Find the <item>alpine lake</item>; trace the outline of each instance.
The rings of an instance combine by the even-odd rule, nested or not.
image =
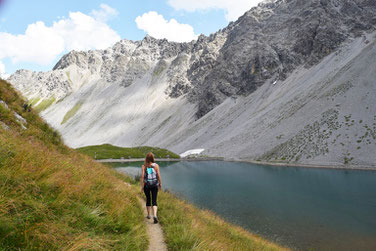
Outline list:
[[[181,161],[177,162],[159,162],[161,172],[163,189],[167,189],[178,197],[184,199],[200,208],[209,209],[230,222],[238,225],[262,237],[296,250],[376,250],[376,171],[369,171],[288,167],[278,167],[236,162],[214,161]],[[108,163],[118,171],[135,177],[140,175],[142,162],[133,162],[129,163]]]

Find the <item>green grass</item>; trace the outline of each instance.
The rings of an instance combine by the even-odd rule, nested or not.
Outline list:
[[[23,102],[7,82],[0,81],[0,99],[7,103],[9,110],[0,105],[0,121],[6,124],[10,129],[4,130],[0,125],[0,250],[145,250],[148,245],[148,238],[143,220],[142,210],[137,198],[138,194],[128,187],[124,182],[131,179],[124,176],[120,177],[115,171],[94,161],[89,157],[67,147],[63,143],[58,133],[48,126],[33,109],[30,113],[22,109]],[[27,120],[27,129],[23,130],[16,122],[13,114],[14,110]]]
[[[70,72],[68,70],[66,73],[68,80],[71,84],[73,83],[70,76]]]
[[[28,101],[28,104],[33,106],[39,102],[40,98],[41,97],[35,97],[37,98],[33,98]]]
[[[156,69],[153,71],[153,76],[158,76],[166,69],[164,67],[160,67]]]
[[[50,98],[43,100],[35,107],[35,111],[36,109],[39,113],[40,112],[46,109],[54,103],[56,99],[54,98],[56,97],[50,97]]]
[[[225,221],[212,212],[207,210],[201,210],[192,205],[187,203],[168,192],[163,191],[159,191],[158,196],[158,217],[163,230],[168,250],[259,250],[289,250],[265,240],[237,226],[231,224]],[[139,191],[139,183],[133,185],[133,190]],[[140,197],[144,195],[139,192]]]
[[[156,77],[158,77],[167,67],[167,63],[163,60],[164,61],[160,61],[156,66],[153,72],[153,76]]]
[[[160,148],[154,147],[145,146],[129,148],[115,146],[109,144],[105,144],[101,145],[88,146],[75,149],[81,153],[85,154],[93,158],[98,159],[110,159],[133,158],[144,158],[148,152],[153,152],[156,158],[180,158],[180,156],[168,150]]]
[[[174,196],[165,192],[159,193],[159,218],[164,231],[166,240],[169,250],[280,250],[284,249],[276,245],[248,232],[241,228],[226,222],[210,211],[206,210],[201,210],[185,202],[178,199]]]
[[[61,123],[62,124],[66,123],[69,119],[75,115],[81,107],[82,106],[82,102],[80,101],[76,103],[74,107],[69,110],[65,115]]]

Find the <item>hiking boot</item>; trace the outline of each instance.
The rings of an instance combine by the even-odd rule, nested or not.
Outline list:
[[[154,217],[154,224],[157,224],[158,222],[158,218],[156,217]]]
[[[151,219],[150,215],[149,215],[145,217],[148,219]]]

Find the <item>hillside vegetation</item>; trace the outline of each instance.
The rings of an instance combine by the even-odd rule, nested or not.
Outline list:
[[[212,212],[207,210],[201,210],[192,205],[180,200],[168,192],[163,192],[159,194],[159,209],[160,221],[165,233],[167,245],[170,250],[259,250],[289,250],[274,244],[248,232],[241,228],[226,222]]]
[[[109,144],[105,144],[101,145],[88,146],[75,149],[82,153],[90,156],[96,159],[110,159],[133,158],[144,158],[148,152],[153,152],[156,158],[181,158],[178,154],[172,152],[166,149],[154,147],[145,146],[139,147],[134,147],[130,148],[114,146]]]
[[[141,208],[137,197],[142,196],[139,191],[139,184],[132,179],[118,173],[87,156],[65,146],[59,134],[45,123],[34,110],[26,111],[22,108],[24,102],[7,82],[0,80],[0,250],[145,250],[149,244]],[[210,212],[200,210],[180,200],[165,191],[159,194],[159,216],[169,250],[282,250],[283,248],[266,241],[224,221]],[[124,183],[133,183],[131,187]]]
[[[142,250],[146,248],[148,244],[141,208],[138,202],[136,193],[132,192],[124,183],[126,178],[119,175],[110,169],[96,163],[90,158],[66,147],[63,143],[58,133],[49,127],[34,111],[28,112],[22,109],[23,102],[6,82],[0,81],[0,118],[0,250],[12,250],[16,249],[29,250],[108,250],[115,249]]]

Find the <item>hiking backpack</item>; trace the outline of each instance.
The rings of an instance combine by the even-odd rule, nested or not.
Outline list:
[[[154,168],[155,164],[154,162],[152,165],[152,167],[146,167],[145,171],[144,180],[145,185],[149,188],[153,188],[158,186],[158,181],[157,174]]]

